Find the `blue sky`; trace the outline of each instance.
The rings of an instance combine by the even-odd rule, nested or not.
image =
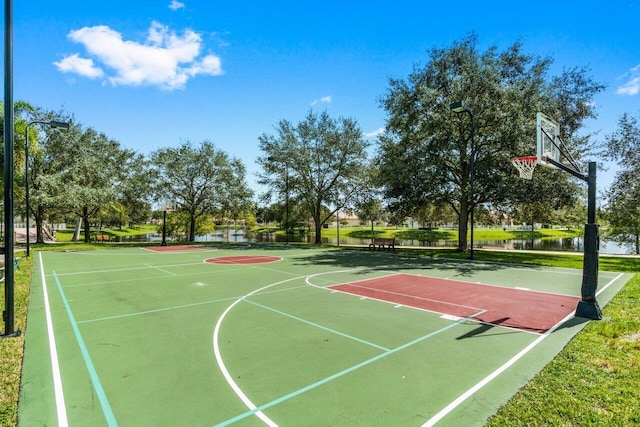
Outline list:
[[[416,64],[425,65],[429,48],[448,46],[475,30],[483,47],[494,45],[505,47],[521,38],[528,53],[554,57],[553,74],[577,66],[588,66],[594,79],[608,86],[596,99],[599,119],[589,122],[589,129],[611,134],[623,112],[640,115],[640,0],[515,2],[511,1],[436,2],[424,1],[301,1],[115,0],[100,2],[73,0],[14,1],[14,98],[51,110],[65,109],[83,125],[103,132],[123,145],[146,154],[160,148],[177,145],[182,141],[209,141],[246,164],[251,184],[255,179],[259,134],[274,134],[274,126],[283,118],[297,123],[311,109],[356,119],[371,140],[386,121],[378,101],[387,91],[389,77],[405,78]],[[610,184],[613,170],[599,175],[600,190]],[[531,154],[535,151],[533,134]]]

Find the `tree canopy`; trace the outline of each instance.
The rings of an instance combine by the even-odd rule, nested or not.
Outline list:
[[[589,144],[589,137],[577,135],[585,118],[595,117],[593,96],[604,88],[593,81],[584,67],[565,71],[559,76],[549,76],[551,58],[528,55],[519,41],[501,51],[495,45],[481,52],[477,36],[473,33],[447,48],[434,48],[429,51],[429,60],[424,67],[415,66],[413,72],[405,79],[390,78],[388,91],[380,102],[388,115],[385,132],[380,138],[376,162],[380,171],[380,184],[392,209],[409,215],[426,204],[449,203],[459,217],[459,250],[467,249],[467,227],[470,210],[481,203],[501,207],[527,198],[527,186],[521,183],[514,185],[515,171],[508,160],[514,157],[535,154],[535,113],[540,110],[560,122],[563,137],[577,159],[584,154]],[[547,171],[533,177],[548,183],[569,182],[569,176],[558,171]],[[464,101],[469,107],[471,114],[456,114],[450,110],[450,103]],[[548,199],[574,194],[570,190],[560,195],[550,189],[537,194]],[[473,120],[474,138],[471,138],[471,120]],[[473,188],[470,183],[473,163]],[[560,186],[561,191],[571,186]]]
[[[304,120],[295,125],[286,120],[280,121],[276,127],[276,135],[263,134],[259,138],[260,149],[265,154],[257,159],[263,170],[259,177],[259,183],[275,189],[287,199],[295,198],[303,205],[305,210],[313,220],[315,227],[315,242],[320,244],[322,226],[337,211],[353,201],[362,189],[366,188],[364,173],[367,157],[366,149],[369,145],[363,138],[362,131],[355,120],[348,118],[333,119],[326,112],[316,113],[310,110]]]
[[[124,165],[131,152],[127,150],[123,150],[118,142],[91,128],[83,129],[79,124],[73,124],[63,136],[48,140],[52,143],[46,149],[52,163],[52,169],[58,175],[59,185],[63,187],[62,197],[58,198],[59,206],[74,213],[77,217],[81,219],[83,224],[85,242],[90,242],[90,227],[91,219],[104,207],[115,200],[117,196],[117,186],[123,181]]]
[[[640,114],[637,118],[629,114],[624,114],[619,120],[617,130],[606,137],[602,147],[602,154],[605,159],[611,160],[617,163],[619,170],[616,174],[613,185],[605,192],[607,205],[605,215],[610,224],[609,234],[614,240],[631,246],[635,254],[640,254]]]
[[[245,168],[239,160],[230,158],[228,154],[216,148],[212,142],[204,141],[197,146],[186,140],[176,148],[163,148],[151,154],[151,162],[153,169],[153,192],[157,200],[170,200],[177,203],[179,211],[186,213],[189,219],[188,241],[194,241],[197,229],[197,220],[207,214],[221,214],[249,204],[252,193],[248,188],[245,181]]]

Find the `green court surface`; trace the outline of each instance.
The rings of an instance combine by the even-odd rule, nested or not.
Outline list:
[[[478,426],[550,361],[587,322],[573,316],[573,297],[579,295],[582,274],[580,270],[428,258],[389,253],[277,246],[213,246],[156,251],[143,248],[35,253],[19,409],[19,426],[229,426],[366,426]],[[631,274],[599,273],[599,300],[602,307],[630,278]],[[543,304],[558,308],[552,326],[541,326],[552,318]]]

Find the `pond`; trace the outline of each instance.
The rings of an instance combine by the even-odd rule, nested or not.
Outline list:
[[[479,240],[474,241],[474,248],[479,249],[530,250],[576,252],[581,252],[584,250],[583,237],[573,237],[571,238],[545,239],[526,239],[510,240],[488,241]],[[406,240],[397,240],[397,246],[436,247],[457,247],[457,241],[444,240],[434,241]],[[604,254],[628,254],[631,252],[623,245],[610,241],[601,241],[599,253]],[[360,238],[340,237],[339,243],[346,245],[368,245],[372,239],[368,238]],[[271,234],[267,235],[266,234],[258,236],[258,241],[265,242],[285,242],[284,236]],[[290,236],[289,241],[312,243],[314,240],[313,236]],[[327,237],[321,239],[323,244],[338,245],[338,238]]]
[[[529,250],[572,252],[582,252],[584,248],[583,237],[570,237],[572,238],[541,239],[494,240],[490,241],[476,240],[473,246],[477,249]],[[274,242],[283,243],[287,240],[284,235],[277,235],[273,233],[261,233],[249,236],[242,230],[218,230],[214,233],[195,237],[197,242],[214,242],[218,243],[225,242],[235,243],[256,242]],[[436,241],[404,240],[397,240],[397,246],[434,247],[457,247],[457,241],[440,240]],[[371,238],[356,238],[340,236],[339,243],[337,237],[322,237],[322,243],[332,245],[369,245]],[[629,254],[631,251],[623,245],[610,241],[601,241],[599,254]],[[160,234],[149,234],[138,236],[129,236],[121,241],[154,242],[159,242],[163,239]],[[290,235],[288,241],[293,242],[314,243],[314,235],[304,234],[306,235]]]

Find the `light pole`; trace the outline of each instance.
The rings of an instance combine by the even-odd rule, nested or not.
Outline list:
[[[285,222],[285,243],[288,244],[289,242],[289,172],[288,163],[285,162]],[[270,162],[274,162],[279,159],[273,156],[270,156],[266,159]]]
[[[161,246],[167,246],[166,235],[166,224],[167,208],[163,209],[163,220],[162,237]]]
[[[288,164],[285,163],[285,219],[286,223],[285,230],[285,244],[289,244],[289,229],[290,225],[289,218],[289,171]]]
[[[15,306],[14,295],[14,244],[13,229],[14,225],[13,216],[13,194],[14,188],[13,184],[14,176],[13,160],[14,150],[14,117],[13,84],[13,0],[5,0],[4,17],[4,120],[3,150],[4,156],[3,176],[4,180],[4,223],[5,235],[1,252],[4,256],[5,267],[4,276],[4,291],[5,295],[3,317],[5,328],[0,338],[11,337],[16,337],[20,335],[20,331],[14,329]]]
[[[474,169],[475,157],[474,136],[475,130],[473,113],[468,105],[463,101],[459,101],[450,104],[450,111],[457,113],[465,112],[469,114],[470,120],[470,127],[471,131],[470,138],[471,142],[470,165],[470,176],[469,180],[470,194],[470,199],[474,198]],[[470,226],[471,230],[470,235],[470,254],[469,259],[474,260],[474,209],[475,205],[472,200],[471,201],[471,222]]]
[[[340,244],[340,229],[339,214],[339,210],[336,210],[336,217],[337,235],[337,245],[339,248]]]
[[[43,121],[37,120],[35,121],[28,122],[25,128],[25,195],[26,217],[26,256],[29,257],[30,253],[30,235],[29,218],[30,214],[29,209],[29,194],[28,171],[29,147],[29,139],[28,130],[30,125],[35,124],[40,124],[47,125],[53,128],[69,129],[70,125],[68,122],[54,121],[55,120],[47,121]]]

